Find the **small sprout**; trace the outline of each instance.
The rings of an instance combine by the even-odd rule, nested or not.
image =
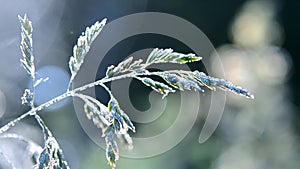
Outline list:
[[[25,89],[22,98],[21,96],[22,105],[29,105],[29,107],[32,103],[33,99],[33,94],[29,89]]]

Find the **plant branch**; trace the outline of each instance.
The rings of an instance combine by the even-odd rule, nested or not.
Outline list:
[[[42,104],[38,106],[33,108],[29,111],[21,115],[17,118],[11,121],[5,125],[0,128],[0,134],[4,133],[6,131],[12,127],[17,123],[28,116],[33,115],[38,112],[50,106],[55,103],[68,97],[74,95],[74,93],[86,90],[87,89],[94,87],[101,84],[116,80],[133,77],[137,75],[144,75],[142,74],[132,73],[130,73],[110,78],[104,78],[99,80],[82,86],[64,93]]]
[[[33,115],[38,112],[44,109],[61,100],[74,95],[74,93],[80,92],[93,87],[100,85],[103,87],[105,86],[105,90],[106,89],[110,90],[104,85],[102,84],[109,82],[126,78],[135,78],[139,76],[149,76],[153,75],[160,76],[165,73],[173,73],[175,72],[186,73],[190,71],[176,70],[168,70],[170,71],[158,72],[147,72],[149,71],[143,72],[132,72],[125,74],[112,77],[105,77],[101,79],[91,83],[82,86],[69,91],[62,94],[37,107],[32,108],[31,110],[23,114],[17,118],[11,121],[5,125],[0,128],[0,134],[6,131],[12,127],[18,122],[26,117],[30,115]],[[215,82],[212,80],[221,80],[221,82],[230,82],[228,81],[223,81],[223,79],[219,79],[210,77],[203,74],[203,78],[211,78],[209,82]],[[248,93],[245,94],[241,93],[242,94],[246,96],[246,97],[253,98],[253,95],[252,95]],[[229,90],[233,90],[235,89],[229,88]],[[224,86],[218,86],[221,88]],[[237,89],[240,90],[240,88]],[[220,84],[215,84],[218,85]],[[231,87],[233,86],[228,86]]]
[[[39,125],[42,129],[44,134],[44,140],[46,141],[48,137],[52,137],[52,133],[51,132],[45,123],[42,119],[38,114],[35,114],[34,116]]]

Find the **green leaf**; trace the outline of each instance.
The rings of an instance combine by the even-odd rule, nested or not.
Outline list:
[[[24,17],[18,16],[19,20],[21,24],[21,43],[20,47],[22,52],[23,58],[21,59],[20,60],[23,67],[27,72],[27,73],[31,75],[32,79],[35,79],[35,73],[34,58],[33,53],[32,38],[32,34],[33,30],[31,21],[28,18],[26,14],[25,13]]]
[[[185,64],[185,63],[198,61],[202,59],[202,57],[196,56],[197,55],[191,53],[189,54],[184,54],[175,52],[174,53],[172,49],[161,49],[155,48],[150,54],[147,59],[146,64],[148,65],[156,63],[170,63]]]

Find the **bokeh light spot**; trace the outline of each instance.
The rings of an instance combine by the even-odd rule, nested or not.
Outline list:
[[[38,105],[42,104],[50,100],[51,99],[56,97],[62,94],[67,91],[66,90],[68,85],[69,79],[70,78],[67,72],[61,68],[60,68],[56,66],[45,66],[37,70],[37,74],[35,78],[40,79],[38,78],[49,79],[45,81],[40,83],[36,88],[35,95],[35,103]],[[67,103],[68,99],[66,99],[54,104],[49,107],[49,109],[56,109],[61,107]],[[32,82],[30,82],[28,86],[32,86]]]

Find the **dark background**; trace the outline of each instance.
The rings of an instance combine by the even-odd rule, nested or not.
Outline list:
[[[81,33],[85,26],[90,24],[99,19],[99,17],[108,17],[108,22],[123,16],[139,12],[160,12],[172,14],[183,18],[194,24],[202,30],[216,47],[220,46],[222,44],[231,42],[228,32],[229,27],[240,8],[247,1],[235,0],[226,1],[210,0],[206,0],[198,1],[194,0],[184,1],[179,0],[173,1],[169,0],[161,1],[157,0],[147,1],[129,1],[125,2],[111,1],[102,2],[104,1],[86,0],[88,1],[67,1],[62,18],[61,28],[64,32],[69,44],[69,51],[71,51],[73,45],[77,38],[77,35]],[[277,20],[283,28],[285,37],[282,47],[288,51],[292,57],[293,65],[290,82],[293,92],[293,101],[296,105],[300,105],[300,101],[296,94],[300,92],[298,87],[300,82],[297,77],[299,77],[299,73],[298,68],[299,62],[299,21],[300,13],[298,9],[300,6],[300,2],[293,0],[283,0],[285,1],[276,0],[278,8]],[[72,33],[70,36],[70,30]]]

